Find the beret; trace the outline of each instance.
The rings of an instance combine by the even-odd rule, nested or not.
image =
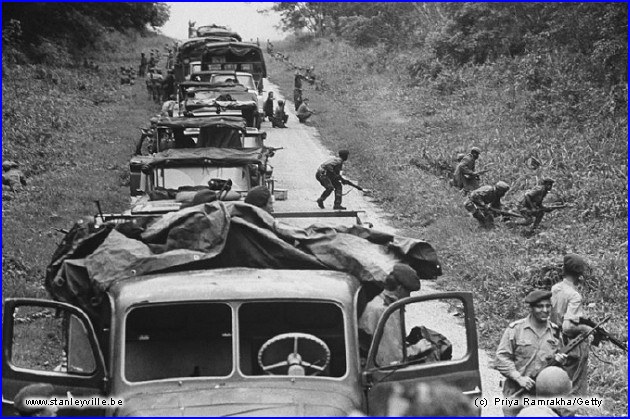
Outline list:
[[[530,304],[535,304],[542,300],[546,299],[550,299],[552,295],[551,291],[537,289],[531,292],[525,297],[524,302]]]
[[[246,203],[262,208],[266,206],[268,201],[271,196],[271,193],[267,187],[263,186],[258,186],[251,189],[248,193],[244,201]]]
[[[420,288],[420,281],[414,269],[413,269],[408,265],[399,263],[393,266],[392,274],[397,281],[399,283],[406,289],[410,291],[418,291]]]
[[[573,254],[568,254],[564,256],[564,268],[565,272],[569,272],[581,275],[585,272],[587,265],[586,261],[581,257],[577,255]]]
[[[14,405],[15,409],[22,413],[34,413],[43,410],[44,406],[34,406],[26,404],[26,400],[33,398],[47,399],[53,396],[54,392],[54,388],[51,384],[37,383],[35,384],[27,385],[18,392],[14,399]]]

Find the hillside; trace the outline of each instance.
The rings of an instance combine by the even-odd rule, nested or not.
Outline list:
[[[444,289],[474,291],[480,327],[480,344],[493,352],[506,325],[525,314],[522,298],[535,287],[549,287],[559,280],[563,255],[571,252],[584,255],[592,265],[583,291],[590,316],[597,319],[611,313],[614,318],[606,328],[627,340],[627,114],[606,111],[606,91],[591,91],[591,100],[601,101],[597,110],[579,102],[574,106],[588,108],[582,119],[534,124],[531,113],[544,111],[533,92],[514,82],[527,70],[527,59],[480,66],[468,66],[444,74],[435,80],[412,80],[394,56],[390,62],[379,48],[357,48],[338,40],[318,39],[307,42],[293,40],[275,46],[289,61],[269,59],[271,79],[281,85],[286,95],[293,90],[293,66],[314,66],[317,77],[324,80],[324,89],[305,91],[317,113],[310,124],[317,127],[325,145],[332,149],[349,148],[352,154],[347,169],[350,177],[359,179],[362,185],[374,190],[374,197],[393,218],[394,225],[412,237],[423,238],[436,246],[446,273],[439,283]],[[477,167],[491,169],[481,183],[508,182],[512,188],[503,201],[512,201],[544,175],[557,180],[548,199],[572,203],[572,207],[546,215],[539,230],[532,233],[526,228],[500,225],[492,231],[481,230],[463,207],[464,198],[447,183],[458,153],[467,152],[474,144],[483,150]],[[591,359],[591,390],[606,398],[609,414],[625,415],[627,411],[627,358],[613,345],[603,345]]]

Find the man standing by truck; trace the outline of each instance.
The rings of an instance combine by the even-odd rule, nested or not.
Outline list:
[[[360,348],[365,356],[375,332],[380,318],[390,305],[403,298],[409,297],[411,292],[420,290],[420,281],[415,271],[409,265],[398,263],[393,268],[385,280],[384,290],[378,295],[368,302],[359,319],[359,334]],[[376,363],[382,367],[402,360],[402,351],[403,339],[398,316],[389,316],[383,335],[376,359]]]

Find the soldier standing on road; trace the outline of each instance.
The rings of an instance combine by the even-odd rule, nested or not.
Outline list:
[[[467,211],[471,213],[474,218],[478,220],[481,226],[485,228],[492,228],[494,225],[494,217],[491,209],[500,210],[501,208],[501,198],[506,194],[509,189],[509,185],[503,181],[499,181],[493,186],[489,185],[483,186],[471,192],[464,206]]]
[[[533,223],[532,229],[535,229],[540,223],[544,215],[545,208],[543,205],[543,201],[547,194],[552,188],[554,180],[550,178],[543,178],[539,185],[527,191],[524,196],[518,204],[518,210],[525,220],[518,224],[527,226]]]
[[[506,399],[511,398],[522,389],[531,393],[535,385],[534,377],[553,360],[561,364],[566,361],[566,355],[557,353],[563,346],[560,328],[550,320],[552,306],[551,301],[552,292],[543,290],[534,290],[523,301],[529,305],[530,313],[528,317],[512,322],[505,331],[496,352],[496,360],[495,367],[506,379],[503,385],[503,394]],[[519,402],[519,406],[509,407],[503,407],[504,416],[515,416],[523,406]]]
[[[564,335],[571,339],[576,337],[580,334],[590,332],[591,327],[584,324],[579,324],[580,317],[585,317],[582,305],[582,297],[577,289],[581,278],[587,267],[587,263],[579,255],[569,254],[564,256],[563,267],[563,280],[552,287],[552,295],[551,299],[552,307],[551,320],[561,326]],[[566,367],[567,372],[573,383],[572,395],[583,396],[588,393],[588,367],[589,343],[588,339],[576,346],[570,355]]]
[[[347,209],[341,205],[342,201],[342,184],[346,184],[346,182],[341,175],[343,164],[349,157],[349,150],[340,150],[338,153],[338,157],[331,158],[320,165],[316,173],[316,178],[325,189],[321,196],[317,199],[317,203],[320,208],[324,209],[324,202],[330,194],[334,191],[334,204],[333,209],[342,210]]]
[[[274,109],[274,94],[273,92],[269,92],[267,98],[264,103],[263,107],[264,117],[269,118],[270,122],[271,121],[271,117],[273,117]]]
[[[475,164],[481,153],[481,150],[477,147],[472,147],[470,153],[463,158],[456,167],[453,177],[453,184],[454,186],[467,192],[473,191],[479,187],[479,174],[475,173]]]
[[[302,103],[302,81],[306,78],[302,75],[300,67],[295,71],[294,84],[294,96],[293,94],[295,110],[297,111]]]
[[[146,72],[147,70],[148,62],[146,56],[144,52],[142,52],[141,55],[139,69],[139,77],[145,77]]]
[[[172,69],[168,69],[166,78],[161,82],[162,93],[163,97],[162,96],[163,101],[169,100],[169,97],[175,93],[175,81],[174,72]]]

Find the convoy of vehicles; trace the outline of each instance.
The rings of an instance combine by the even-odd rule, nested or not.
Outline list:
[[[260,47],[240,42],[240,35],[215,25],[196,28],[197,36],[180,45],[175,61],[178,114],[160,118],[152,130],[152,154],[135,156],[130,161],[130,210],[117,218],[101,216],[101,223],[79,223],[66,235],[47,270],[46,287],[52,299],[6,299],[3,309],[3,416],[15,415],[12,400],[20,389],[32,383],[50,383],[61,396],[121,399],[122,405],[61,409],[65,415],[155,416],[345,416],[360,410],[374,416],[387,414],[382,410],[392,385],[439,381],[454,385],[470,397],[481,396],[475,317],[471,292],[448,292],[414,296],[395,302],[384,313],[367,351],[358,334],[358,321],[368,295],[381,288],[389,266],[402,260],[414,268],[421,278],[434,278],[442,273],[435,251],[428,243],[379,233],[359,224],[349,228],[313,226],[307,229],[281,227],[268,212],[238,201],[254,186],[273,184],[270,160],[275,150],[264,145],[266,134],[260,130],[259,99],[266,71]],[[447,356],[436,356],[436,346],[419,355],[410,352],[409,334],[419,326],[438,331],[454,344]],[[190,207],[191,196],[217,185],[236,194],[236,201],[217,201]],[[397,342],[398,359],[388,365],[378,365],[379,352]],[[458,311],[457,319],[449,323],[432,314],[445,308]],[[391,321],[400,324],[396,337],[382,335]]]

